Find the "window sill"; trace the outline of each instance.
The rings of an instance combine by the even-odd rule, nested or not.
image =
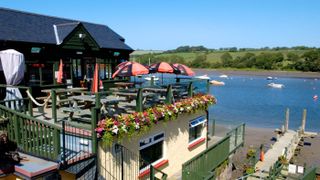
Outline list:
[[[200,144],[204,142],[205,142],[206,138],[200,138],[196,140],[191,143],[189,143],[188,148],[190,150],[194,149],[196,147]]]
[[[164,166],[165,165],[169,163],[169,160],[163,159],[165,160],[161,160],[161,161],[154,164],[152,164],[155,168],[159,168]],[[139,179],[145,177],[143,176],[149,175],[150,171],[150,168],[148,168],[146,169],[141,172],[140,172],[138,177]]]

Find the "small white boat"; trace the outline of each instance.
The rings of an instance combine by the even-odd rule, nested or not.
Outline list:
[[[285,86],[283,84],[269,83],[268,86],[274,88],[282,88]]]
[[[269,76],[268,75],[267,80],[277,80],[277,77],[273,77]]]
[[[223,86],[226,84],[224,82],[220,81],[213,80],[209,82],[211,83],[210,84],[214,85],[215,86]]]
[[[224,74],[219,76],[221,78],[228,78],[228,76]]]
[[[150,81],[151,81],[151,78],[153,77],[154,81],[158,81],[160,79],[158,77],[154,76],[149,76],[150,77],[146,77],[143,79]]]
[[[207,80],[211,78],[207,75],[203,75],[201,76],[195,76],[195,78],[200,79]]]

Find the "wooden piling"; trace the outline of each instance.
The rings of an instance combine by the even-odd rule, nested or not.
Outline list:
[[[285,122],[284,129],[285,127],[285,132],[287,132],[289,128],[289,119],[290,111],[288,107],[286,110]]]
[[[303,111],[302,123],[301,126],[301,130],[302,132],[300,133],[304,134],[305,130],[306,118],[307,114],[307,110],[305,108]]]

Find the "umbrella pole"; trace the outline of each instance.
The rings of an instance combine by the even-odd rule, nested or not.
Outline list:
[[[162,74],[162,86],[163,84],[163,72]]]

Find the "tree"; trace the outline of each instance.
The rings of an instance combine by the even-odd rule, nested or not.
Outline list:
[[[289,61],[296,62],[300,59],[299,55],[295,54],[297,53],[289,52],[287,55],[287,60]]]
[[[232,61],[233,59],[231,55],[229,55],[231,54],[227,52],[223,54],[222,54],[220,58],[221,60],[222,66],[225,67],[230,67],[232,65]]]

